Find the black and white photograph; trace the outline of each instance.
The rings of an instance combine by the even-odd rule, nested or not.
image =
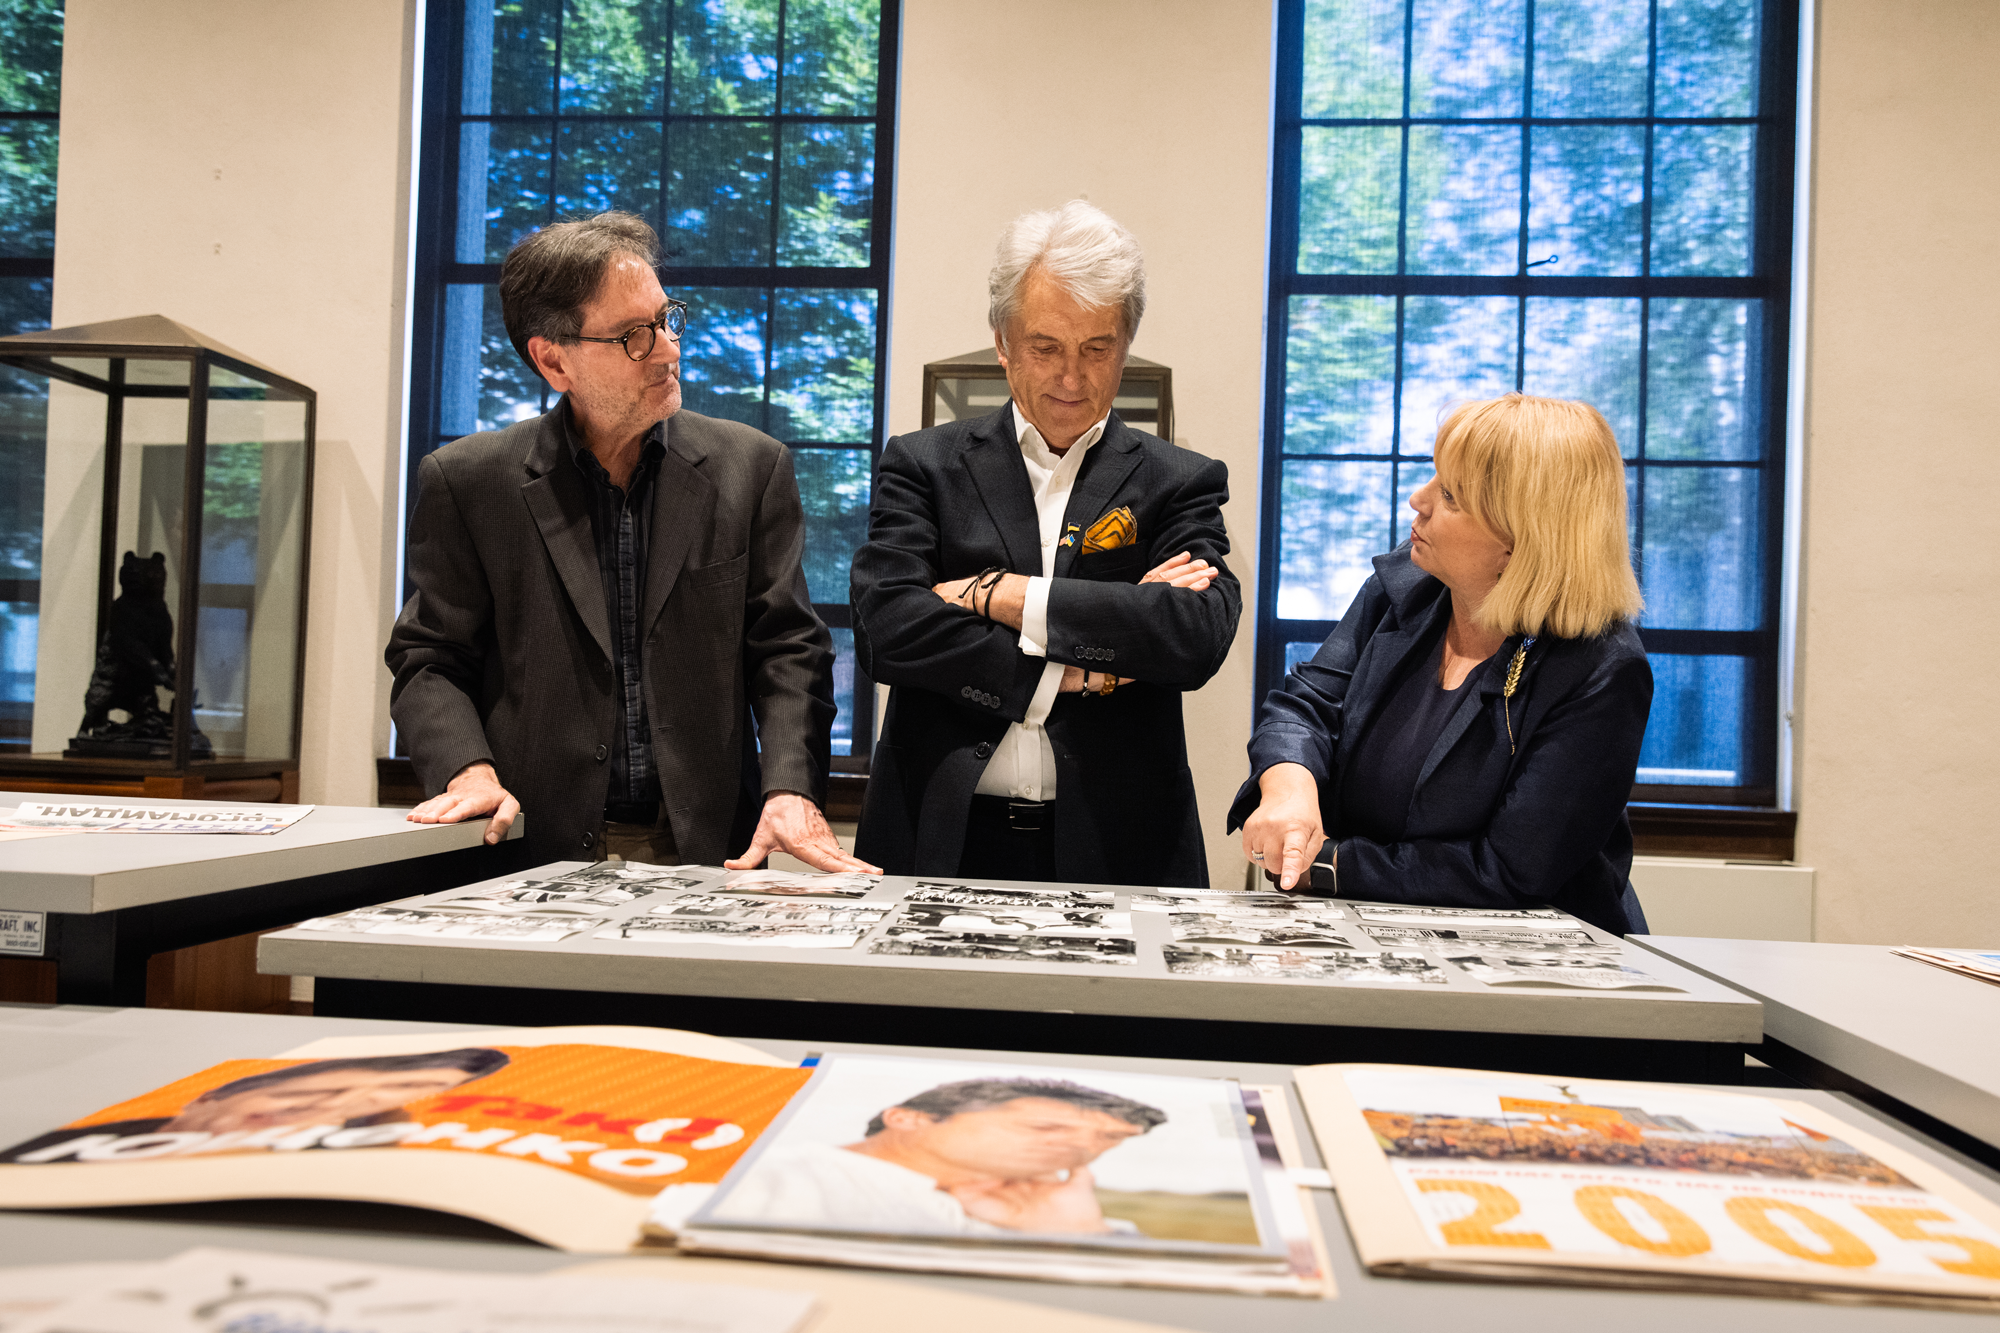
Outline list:
[[[1359,929],[1379,946],[1391,948],[1446,947],[1463,948],[1514,945],[1548,949],[1573,947],[1584,948],[1604,947],[1601,940],[1582,929],[1542,929],[1471,926],[1461,927],[1386,926],[1363,924]]]
[[[1172,939],[1178,943],[1237,943],[1281,948],[1350,949],[1355,947],[1334,923],[1317,921],[1310,917],[1257,913],[1174,913],[1169,916]]]
[[[609,917],[575,917],[545,914],[502,914],[417,908],[371,907],[301,922],[295,929],[321,932],[490,939],[517,942],[553,942],[607,925]]]
[[[868,949],[870,955],[1023,962],[1095,964],[1136,967],[1137,955],[1136,941],[1128,936],[1051,936],[1029,933],[985,933],[933,930],[899,924],[891,924]]]
[[[442,899],[432,905],[451,909],[496,912],[532,911],[587,914],[617,908],[663,891],[677,891],[679,884],[666,886],[636,882],[625,885],[606,883],[599,887],[559,880],[549,881],[515,881],[466,894]]]
[[[1229,945],[1195,944],[1167,944],[1162,949],[1170,975],[1221,978],[1271,978],[1289,981],[1378,982],[1397,984],[1449,985],[1446,973],[1423,954],[1400,952],[1335,952]]]
[[[1595,990],[1654,990],[1679,992],[1683,990],[1641,969],[1624,966],[1619,949],[1599,951],[1570,950],[1542,953],[1520,951],[1469,953],[1443,952],[1444,959],[1486,985],[1539,986]]]
[[[700,886],[708,877],[688,873],[688,868],[626,861],[606,861],[557,876],[547,882],[551,885],[570,885],[582,888],[617,888],[633,891],[643,888],[652,893]]]
[[[788,901],[768,902],[705,894],[689,894],[654,907],[648,913],[628,918],[596,934],[598,939],[677,944],[683,943],[829,949],[850,948],[889,912],[889,907]]]
[[[1362,921],[1455,927],[1482,923],[1496,926],[1517,925],[1539,928],[1543,924],[1551,926],[1572,926],[1575,919],[1553,908],[1538,908],[1518,910],[1420,906],[1364,903],[1355,905],[1355,913]]]
[[[881,876],[857,873],[799,873],[771,870],[749,870],[729,873],[721,882],[704,884],[705,892],[781,897],[856,899],[863,897],[881,882]]]
[[[944,904],[974,906],[1062,908],[1092,905],[1110,908],[1115,900],[1114,892],[1107,890],[1097,891],[1046,889],[1009,889],[990,886],[921,881],[904,895],[901,902],[919,904]]]
[[[1270,893],[1222,893],[1204,890],[1157,889],[1146,892],[1131,894],[1128,900],[1133,911],[1176,912],[1185,911],[1243,913],[1261,911],[1280,913],[1288,916],[1306,914],[1322,919],[1338,920],[1345,918],[1345,912],[1326,899],[1294,894]]]

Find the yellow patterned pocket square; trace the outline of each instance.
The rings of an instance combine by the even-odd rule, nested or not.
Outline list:
[[[1086,531],[1081,553],[1088,554],[1110,551],[1128,546],[1136,542],[1137,532],[1136,519],[1129,507],[1121,507],[1105,514]]]

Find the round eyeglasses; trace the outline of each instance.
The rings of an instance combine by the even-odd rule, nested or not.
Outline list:
[[[604,338],[576,335],[573,341],[619,345],[629,359],[636,362],[646,360],[655,347],[659,331],[665,329],[677,342],[687,325],[687,304],[668,297],[666,306],[658,317],[650,323],[638,326],[616,338]]]

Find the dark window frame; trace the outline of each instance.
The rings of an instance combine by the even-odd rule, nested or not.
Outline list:
[[[874,418],[868,443],[788,440],[793,450],[824,449],[867,453],[872,478],[885,440],[890,276],[900,6],[893,0],[881,3],[875,116],[837,116],[782,113],[785,27],[781,0],[779,54],[772,113],[735,116],[672,113],[633,115],[566,112],[557,103],[545,114],[463,116],[458,110],[464,61],[463,2],[428,6],[415,147],[418,157],[412,263],[411,361],[405,466],[404,531],[416,507],[419,465],[430,452],[455,437],[439,430],[446,290],[454,285],[498,283],[499,263],[461,264],[454,257],[461,122],[665,123],[769,122],[775,131],[770,185],[775,230],[783,162],[775,147],[783,125],[798,123],[875,124],[869,260],[867,267],[676,266],[669,257],[659,272],[667,291],[692,287],[756,289],[767,291],[764,390],[768,403],[777,360],[774,330],[776,293],[784,287],[876,291]],[[873,749],[875,685],[854,665],[850,754],[830,757],[834,773],[866,774]],[[832,630],[853,629],[851,607],[843,602],[814,602],[815,611]],[[551,189],[546,220],[557,217]]]
[[[1636,540],[1644,531],[1644,480],[1650,468],[1712,465],[1647,459],[1644,452],[1650,301],[1682,296],[1760,301],[1758,356],[1765,445],[1759,461],[1726,465],[1763,472],[1760,628],[1752,630],[1655,629],[1639,627],[1648,653],[1745,656],[1749,665],[1742,730],[1749,780],[1733,787],[1635,784],[1631,800],[1659,805],[1772,807],[1778,799],[1785,503],[1800,12],[1797,0],[1762,0],[1757,114],[1746,117],[1413,117],[1408,114],[1409,69],[1414,45],[1405,7],[1405,102],[1401,118],[1325,119],[1303,117],[1305,1],[1280,0],[1275,86],[1271,249],[1266,332],[1266,389],[1261,481],[1260,582],[1257,605],[1253,712],[1285,676],[1287,644],[1327,638],[1338,621],[1281,619],[1276,615],[1281,576],[1282,472],[1287,459],[1428,463],[1428,453],[1286,453],[1284,446],[1291,297],[1310,295],[1378,295],[1396,298],[1399,360],[1404,299],[1411,296],[1616,297],[1641,299],[1637,461],[1638,491]],[[1640,125],[1650,127],[1662,119],[1677,124],[1750,124],[1758,127],[1752,210],[1751,277],[1542,277],[1529,273],[1528,209],[1522,208],[1516,273],[1510,276],[1332,275],[1299,273],[1303,129],[1309,126],[1451,124],[1497,126]],[[1522,79],[1532,88],[1535,0],[1524,0],[1527,52]],[[1527,346],[1517,326],[1515,384],[1522,384]],[[1398,270],[1405,268],[1407,216],[1398,221]],[[1651,262],[1649,190],[1641,273]],[[1523,133],[1522,197],[1528,198],[1528,137]],[[1649,88],[1658,57],[1656,39],[1649,43]],[[1648,6],[1654,35],[1658,33],[1658,3]],[[1400,375],[1395,415],[1400,443]],[[1526,322],[1524,301],[1517,304],[1517,319]]]

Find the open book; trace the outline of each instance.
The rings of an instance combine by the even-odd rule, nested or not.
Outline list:
[[[665,1247],[880,1267],[1221,1290],[1321,1295],[1324,1265],[1277,1144],[1293,1142],[1281,1090],[1245,1089],[1228,1080],[873,1056],[829,1056],[815,1068],[793,1067],[748,1046],[686,1032],[590,1026],[320,1040],[276,1058],[232,1060],[0,1149],[0,1208],[78,1208],[245,1198],[350,1199],[423,1207],[478,1218],[560,1249],[616,1254]]]
[[[582,1027],[321,1040],[275,1058],[230,1060],[0,1151],[0,1208],[68,1208],[273,1197],[363,1200],[421,1207],[479,1218],[559,1249],[622,1253],[641,1241],[643,1219],[664,1186],[715,1184],[811,1076],[750,1046],[671,1029]]]
[[[1796,1101],[1675,1086],[1394,1065],[1335,1065],[1299,1069],[1295,1078],[1362,1262],[1375,1274],[1547,1282],[2000,1310],[2000,1210],[1937,1169],[1817,1107]]]

